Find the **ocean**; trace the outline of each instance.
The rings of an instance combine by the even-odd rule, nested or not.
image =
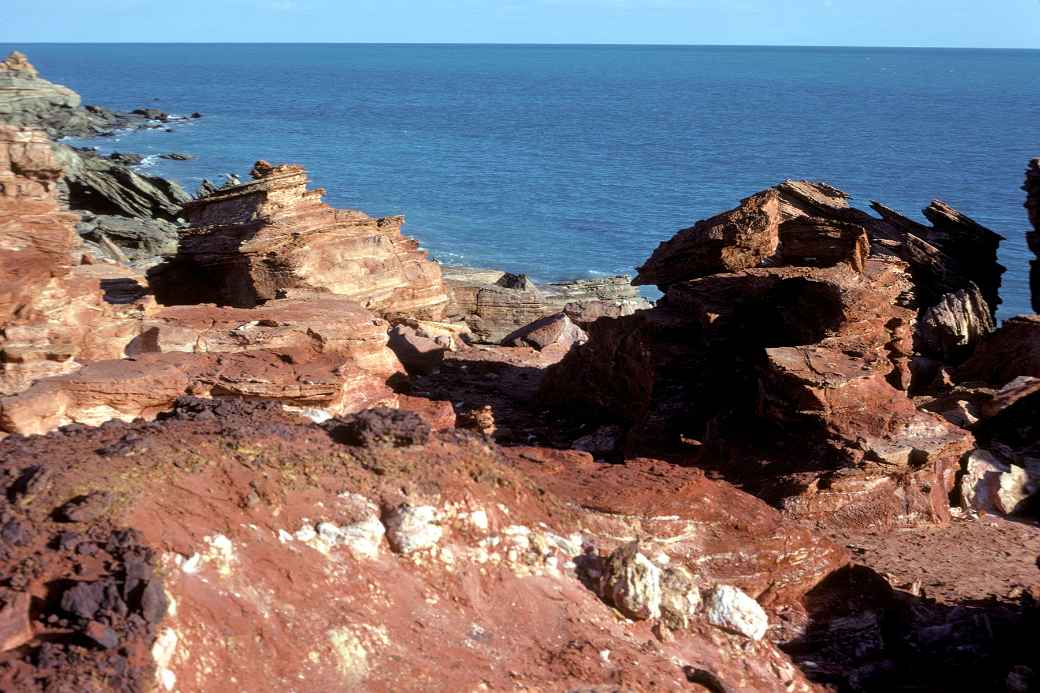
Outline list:
[[[657,244],[697,220],[733,207],[739,199],[786,178],[822,179],[852,193],[858,207],[876,199],[916,218],[933,197],[943,200],[1007,237],[1002,253],[1005,274],[1001,316],[1029,312],[1025,215],[1020,187],[1028,159],[1040,155],[1037,98],[1040,81],[1040,51],[830,48],[624,46],[251,44],[25,44],[0,48],[24,50],[46,79],[73,87],[87,102],[121,110],[147,106],[182,115],[199,110],[205,117],[169,131],[141,131],[90,142],[104,149],[153,155],[180,151],[199,157],[188,162],[148,158],[147,171],[176,179],[192,191],[204,177],[219,179],[228,171],[244,177],[256,159],[302,163],[333,206],[359,208],[373,215],[405,214],[408,232],[444,263],[496,267],[545,280],[632,272]]]

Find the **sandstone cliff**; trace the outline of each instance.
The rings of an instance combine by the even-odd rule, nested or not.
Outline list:
[[[5,280],[0,287],[0,395],[22,391],[38,378],[74,371],[85,361],[120,357],[123,344],[136,336],[141,319],[156,305],[144,296],[143,278],[115,264],[83,264],[83,246],[73,227],[78,217],[59,208],[55,193],[61,170],[53,156],[50,143],[42,133],[0,125],[0,264]]]
[[[293,291],[324,292],[351,298],[381,315],[437,319],[443,315],[448,300],[439,268],[413,240],[401,234],[402,217],[374,219],[359,211],[335,209],[321,202],[323,189],[307,190],[307,172],[295,165],[272,166],[259,161],[252,171],[253,181],[220,190],[185,205],[184,213],[191,225],[181,233],[179,253],[171,265],[154,276],[157,298],[164,303],[213,302],[231,306],[250,307]]]

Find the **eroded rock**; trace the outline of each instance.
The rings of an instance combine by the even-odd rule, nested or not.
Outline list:
[[[262,161],[253,168],[251,181],[227,187],[186,204],[183,213],[192,226],[181,231],[179,253],[170,265],[157,269],[151,278],[160,302],[170,304],[213,302],[246,308],[294,292],[323,292],[351,298],[384,317],[401,316],[436,320],[442,316],[448,301],[439,265],[429,260],[416,241],[402,235],[403,217],[372,218],[356,210],[337,210],[322,203],[323,189],[307,190],[307,172],[297,164],[274,166]]]
[[[636,283],[656,283],[666,294],[653,309],[617,319],[601,319],[589,327],[589,340],[548,371],[542,389],[543,400],[567,410],[586,410],[592,423],[622,425],[627,455],[661,455],[709,467],[742,482],[789,513],[816,521],[881,526],[948,522],[948,499],[962,455],[976,446],[971,433],[920,407],[909,394],[935,381],[939,370],[964,358],[991,330],[1001,267],[995,263],[999,237],[939,201],[925,211],[933,226],[919,225],[878,204],[879,218],[851,207],[845,194],[826,184],[789,181],[744,200],[739,208],[687,228],[660,246],[640,270]],[[928,375],[925,362],[937,364]]]
[[[654,564],[641,550],[638,542],[633,542],[615,550],[604,563],[601,589],[604,597],[628,617],[639,620],[656,619],[660,618],[662,601],[661,568]]]
[[[710,623],[724,629],[744,636],[753,640],[760,640],[764,637],[769,625],[767,615],[758,603],[738,588],[726,585],[718,585],[709,594],[705,604],[706,614]]]

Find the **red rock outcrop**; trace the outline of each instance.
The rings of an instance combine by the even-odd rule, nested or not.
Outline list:
[[[1040,313],[1040,158],[1031,161],[1027,170],[1024,188],[1027,194],[1026,206],[1030,223],[1033,229],[1026,234],[1029,249],[1038,257],[1030,262],[1030,277],[1033,311]]]
[[[718,583],[741,588],[767,605],[770,624],[846,558],[836,546],[783,523],[776,512],[737,490],[689,471],[670,498],[651,462],[615,469],[552,451],[500,451],[475,435],[430,433],[414,416],[375,411],[320,427],[291,417],[270,404],[185,399],[173,414],[151,424],[110,424],[0,442],[0,473],[13,503],[5,510],[0,593],[12,635],[0,656],[0,687],[16,690],[211,690],[223,680],[247,690],[467,690],[481,687],[550,690],[611,686],[635,690],[703,685],[710,690],[817,690],[769,639],[756,640],[716,627],[705,609],[693,606]],[[646,572],[636,579],[674,613],[673,589],[689,597],[685,622],[625,619],[597,594],[591,573],[631,538],[641,539]],[[647,582],[664,574],[687,576],[684,584]],[[574,464],[580,470],[577,484],[563,478]],[[633,491],[630,502],[607,489]]]
[[[1001,269],[995,262],[996,236],[939,202],[925,211],[935,226],[922,227],[877,204],[881,219],[849,207],[845,194],[821,183],[788,182],[745,200],[740,208],[700,223],[661,245],[640,271],[636,283],[657,283],[667,293],[654,309],[625,318],[601,320],[589,327],[590,339],[548,372],[542,399],[598,413],[599,421],[623,423],[628,453],[648,452],[716,469],[798,516],[836,525],[881,527],[948,521],[949,498],[962,456],[975,446],[970,433],[931,412],[919,409],[907,392],[935,375],[929,364],[960,360],[990,331]],[[957,306],[981,311],[967,317]],[[942,304],[941,311],[921,311]]]
[[[36,435],[70,423],[99,424],[111,419],[130,421],[139,417],[150,419],[171,407],[179,395],[190,394],[211,397],[234,396],[278,401],[319,418],[358,411],[379,404],[396,405],[398,399],[386,383],[403,369],[387,345],[387,324],[350,300],[334,296],[321,296],[306,300],[276,300],[254,309],[219,308],[212,306],[171,306],[140,322],[134,335],[123,335],[121,350],[129,359],[98,360],[66,375],[40,380],[20,394],[0,399],[0,431]]]
[[[73,227],[79,216],[59,209],[56,197],[56,183],[62,172],[53,157],[50,143],[42,133],[0,125],[0,269],[5,279],[0,285],[0,395],[17,393],[39,378],[75,371],[85,361],[121,357],[124,345],[138,334],[141,321],[156,308],[154,301],[146,297],[142,278],[123,267],[112,264],[81,264],[83,247]]]
[[[942,354],[945,343],[968,352],[976,339],[991,329],[999,298],[1000,278],[1004,270],[997,262],[997,247],[1003,238],[938,200],[922,211],[933,226],[921,225],[876,202],[872,204],[880,219],[850,206],[847,194],[823,183],[789,181],[742,201],[741,206],[679,232],[674,238],[661,244],[639,270],[634,284],[657,284],[662,291],[677,282],[758,267],[781,265],[827,267],[844,261],[860,271],[868,255],[897,257],[907,262],[914,281],[914,298],[922,312],[961,292],[967,292],[971,297],[959,299],[980,311],[965,325],[926,322],[918,328],[924,340],[936,344],[935,352]]]
[[[101,423],[109,419],[152,418],[184,393],[275,399],[322,417],[355,411],[378,404],[395,404],[398,400],[386,382],[403,369],[386,345],[388,324],[346,297],[327,294],[271,301],[255,309],[219,308],[213,305],[160,307],[146,291],[139,276],[115,263],[81,264],[82,246],[73,228],[76,215],[58,210],[55,182],[61,173],[52,156],[48,140],[40,133],[0,125],[0,264],[7,278],[0,290],[0,433],[42,433],[68,423]]]
[[[273,166],[261,161],[253,168],[251,182],[222,189],[185,205],[184,214],[192,226],[181,232],[179,253],[172,264],[152,277],[158,301],[165,304],[214,303],[247,308],[295,291],[313,291],[349,297],[384,317],[441,318],[448,301],[439,265],[429,260],[416,241],[401,234],[402,216],[374,219],[359,211],[334,209],[321,201],[323,189],[307,190],[307,172],[298,165]]]

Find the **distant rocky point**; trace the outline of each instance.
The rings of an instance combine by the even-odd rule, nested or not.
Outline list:
[[[100,106],[82,105],[80,96],[70,88],[52,83],[40,77],[37,70],[23,53],[15,51],[0,63],[0,121],[15,125],[38,128],[54,139],[71,136],[84,137],[108,135],[119,129],[129,128],[152,127],[178,119],[158,109],[144,108],[127,113],[114,112]]]

